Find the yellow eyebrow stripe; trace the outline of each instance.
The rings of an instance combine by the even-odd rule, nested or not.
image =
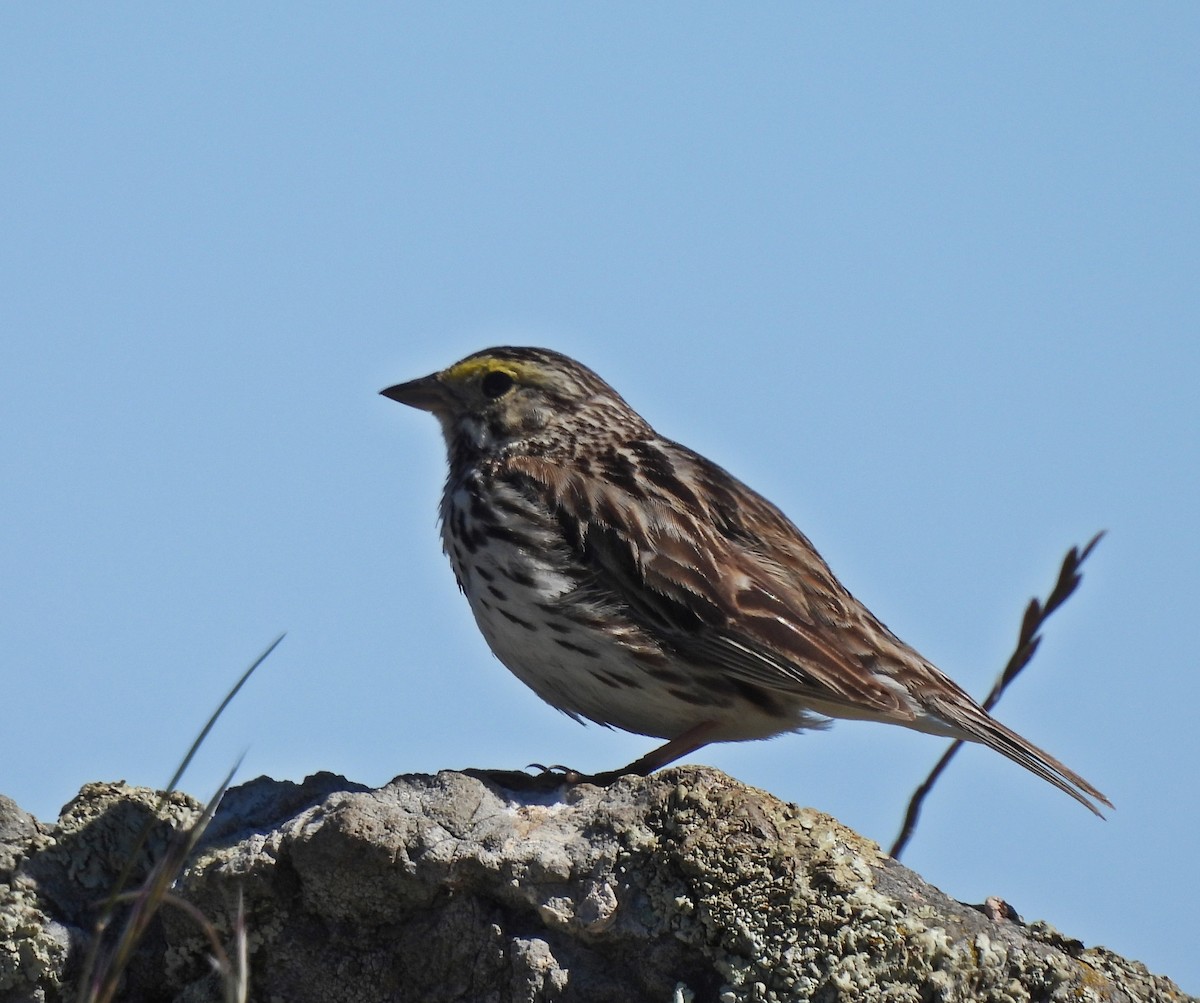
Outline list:
[[[505,373],[517,381],[528,384],[536,384],[544,381],[538,368],[529,364],[487,356],[463,360],[446,370],[444,376],[447,381],[456,383],[467,381],[476,376],[484,373],[496,371]]]

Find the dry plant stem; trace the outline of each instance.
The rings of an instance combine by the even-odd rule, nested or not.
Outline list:
[[[1039,632],[1051,614],[1075,591],[1081,580],[1080,567],[1104,535],[1101,530],[1081,550],[1073,546],[1065,557],[1055,586],[1043,604],[1036,598],[1031,600],[1024,614],[1017,644],[1007,664],[982,705],[989,712],[998,702],[1006,688],[1020,673],[1033,657],[1041,640]],[[949,746],[922,784],[916,789],[909,803],[901,830],[889,852],[893,858],[898,859],[912,837],[925,799],[940,776],[964,743],[960,739]]]
[[[169,892],[162,894],[161,904],[172,906],[191,918],[207,939],[212,955],[210,959],[222,982],[226,1003],[242,1003],[246,998],[248,987],[248,953],[244,924],[244,906],[239,893],[238,904],[234,920],[234,941],[236,950],[232,961],[222,946],[218,932],[212,922],[193,904]],[[142,893],[124,893],[120,898],[124,901],[132,901]]]
[[[196,844],[207,827],[241,760],[230,771],[195,823],[186,829],[176,832],[163,858],[157,862],[141,888],[134,892],[119,892],[110,897],[96,926],[90,963],[93,959],[117,903],[131,902],[132,908],[111,951],[94,971],[92,977],[81,982],[81,992],[87,990],[87,1003],[108,1003],[114,998],[120,983],[120,977],[158,910],[164,903],[179,904],[170,891]]]
[[[174,836],[162,860],[157,862],[139,892],[125,893],[124,889],[161,809],[221,714],[255,671],[284,638],[282,633],[245,671],[212,714],[184,757],[165,790],[161,793],[154,813],[144,826],[96,922],[79,985],[79,1003],[107,1003],[115,997],[121,974],[161,904],[168,899],[170,885],[174,883],[207,825],[240,764],[240,757],[195,824]],[[132,902],[132,909],[112,949],[101,963],[100,954],[104,934],[120,902]]]

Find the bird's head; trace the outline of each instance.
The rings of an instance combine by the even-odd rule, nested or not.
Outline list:
[[[381,391],[385,397],[434,414],[441,424],[449,448],[467,447],[489,454],[512,442],[545,438],[557,428],[571,431],[571,440],[581,434],[611,432],[613,421],[645,427],[642,421],[607,383],[586,367],[559,353],[539,348],[497,347],[474,353],[443,370]]]

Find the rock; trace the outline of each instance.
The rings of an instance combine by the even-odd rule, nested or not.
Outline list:
[[[403,776],[375,791],[323,773],[299,785],[262,778],[228,791],[177,892],[210,920],[228,944],[239,897],[244,904],[252,999],[263,1001],[464,1001],[498,1003],[513,1001],[842,1001],[1188,1000],[1170,981],[1102,949],[1087,949],[1043,924],[1022,925],[1009,908],[968,906],[950,899],[827,815],[787,804],[709,768],[677,768],[646,778],[625,777],[605,788],[547,777],[477,772]],[[0,804],[0,915],[6,940],[0,951],[0,1000],[66,1000],[80,971],[92,903],[131,857],[143,875],[174,827],[198,816],[200,805],[178,794],[156,809],[156,792],[114,784],[86,786],[53,829],[41,827],[10,802]],[[128,972],[121,999],[185,1003],[222,998],[208,959],[213,950],[192,914],[166,907]],[[155,817],[148,849],[134,854],[137,828]]]

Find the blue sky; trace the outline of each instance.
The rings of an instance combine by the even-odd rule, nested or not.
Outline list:
[[[108,5],[99,9],[7,4],[0,12],[0,327],[4,332],[0,387],[0,662],[6,699],[0,741],[0,790],[45,820],[91,779],[161,785],[236,674],[282,629],[289,635],[215,730],[183,787],[203,797],[244,750],[242,775],[298,779],[321,768],[377,785],[399,773],[546,761],[607,770],[647,752],[651,740],[577,725],[539,702],[489,656],[441,554],[434,521],[444,462],[437,424],[376,394],[493,343],[544,344],[580,358],[616,386],[659,430],[706,453],[782,506],[878,616],[974,693],[983,694],[1006,659],[1028,598],[1049,590],[1065,549],[1107,528],[1080,591],[1049,625],[1041,652],[996,713],[1106,791],[1118,808],[1105,823],[993,753],[968,749],[932,797],[905,863],[966,902],[1000,894],[1022,914],[1135,958],[1200,993],[1195,927],[1199,676],[1193,630],[1199,598],[1197,345],[1200,9],[1193,5],[670,5]],[[829,733],[707,749],[693,757],[786,799],[821,808],[887,846],[911,791],[942,750],[939,740],[877,725],[840,723]]]

